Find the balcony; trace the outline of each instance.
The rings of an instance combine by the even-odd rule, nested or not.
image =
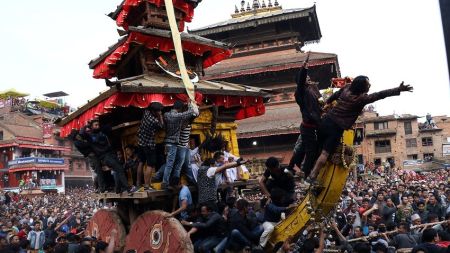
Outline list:
[[[420,134],[421,133],[436,132],[442,131],[444,129],[436,128],[423,128],[419,129]]]
[[[391,153],[391,146],[385,146],[383,147],[375,147],[375,153],[378,154],[387,153]]]
[[[369,138],[383,137],[388,136],[392,136],[396,135],[397,131],[393,129],[381,129],[383,130],[378,130],[366,131],[366,137]]]

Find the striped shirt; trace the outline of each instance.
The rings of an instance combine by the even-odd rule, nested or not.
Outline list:
[[[179,138],[179,146],[182,147],[189,147],[189,143],[192,126],[193,125],[189,124],[181,130]]]

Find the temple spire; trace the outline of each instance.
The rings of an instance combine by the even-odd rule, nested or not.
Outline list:
[[[260,15],[264,13],[275,12],[282,10],[282,6],[280,4],[278,0],[241,0],[240,3],[240,7],[235,5],[235,10],[233,14],[232,13],[232,18],[236,18],[248,16],[253,15]]]
[[[253,9],[255,10],[260,8],[260,4],[258,0],[253,0]]]
[[[245,12],[245,0],[242,0],[241,3],[241,7],[240,12]]]

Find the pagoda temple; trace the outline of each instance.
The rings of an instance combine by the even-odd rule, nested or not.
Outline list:
[[[61,136],[68,136],[72,129],[79,129],[92,119],[98,117],[103,124],[118,126],[113,143],[116,149],[137,141],[135,136],[143,110],[153,102],[159,102],[168,108],[177,100],[187,101],[188,97],[182,79],[176,76],[178,72],[170,27],[164,4],[162,0],[126,0],[110,15],[123,30],[119,31],[121,35],[118,41],[98,57],[89,63],[94,78],[105,79],[109,89],[61,121]],[[236,134],[236,120],[262,115],[265,111],[264,100],[265,93],[257,88],[225,82],[215,82],[193,78],[195,89],[195,99],[200,108],[201,116],[194,121],[192,133],[200,143],[209,135],[221,134],[227,142],[231,151],[237,155],[239,153]],[[187,71],[194,77],[200,77],[206,69],[231,56],[232,52],[227,44],[181,32],[181,37]],[[178,28],[182,32],[186,23],[192,20],[195,8],[199,1],[189,0],[173,0]],[[166,62],[167,68],[161,67]]]
[[[188,32],[233,45],[233,56],[206,70],[204,79],[252,85],[259,88],[272,90],[275,94],[266,105],[266,114],[260,117],[238,121],[238,136],[241,154],[249,158],[266,158],[270,156],[277,156],[284,164],[288,163],[292,153],[292,149],[298,137],[301,120],[300,110],[294,99],[294,94],[296,86],[295,77],[307,55],[302,48],[309,43],[318,43],[322,37],[315,5],[307,8],[284,9],[278,0],[256,0],[252,1],[241,1],[229,20],[209,25]],[[308,73],[312,81],[317,83],[320,89],[330,88],[332,79],[340,76],[340,72],[337,55],[329,53],[311,52]]]

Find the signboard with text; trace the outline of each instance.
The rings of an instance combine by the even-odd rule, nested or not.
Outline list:
[[[25,158],[20,158],[10,161],[8,161],[8,166],[18,165],[23,164],[29,164],[33,163],[38,164],[44,164],[63,165],[65,163],[63,158],[54,158],[36,157],[29,157]]]
[[[40,179],[40,185],[41,189],[55,189],[57,188],[56,184],[56,180],[54,179]]]

